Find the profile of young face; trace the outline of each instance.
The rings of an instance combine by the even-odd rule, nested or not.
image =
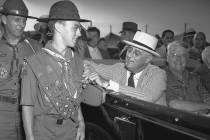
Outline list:
[[[5,33],[6,33],[10,36],[12,36],[16,38],[17,38],[21,37],[24,31],[26,24],[27,18],[19,16],[7,15],[9,16],[4,16],[2,17],[2,21],[5,27]]]
[[[126,45],[127,49],[126,57],[125,61],[125,65],[127,69],[133,72],[139,72],[140,68],[141,69],[147,65],[150,61],[151,54],[145,51],[138,48],[136,48],[132,46]]]
[[[80,28],[81,30],[80,23],[77,21],[62,21],[64,22],[55,23],[60,25],[58,25],[59,31],[60,33],[63,41],[66,46],[71,47],[75,47],[76,41],[77,43],[77,39],[80,35],[81,36]]]

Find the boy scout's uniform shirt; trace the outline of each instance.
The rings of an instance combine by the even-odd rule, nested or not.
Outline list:
[[[58,113],[53,106],[43,88],[40,84],[36,74],[34,73],[34,66],[30,67],[30,62],[35,60],[36,62],[40,62],[39,64],[35,66],[36,67],[40,67],[40,74],[41,73],[46,74],[42,76],[49,79],[45,79],[45,81],[49,83],[49,85],[54,85],[52,86],[48,86],[49,90],[59,90],[59,88],[62,90],[64,88],[59,87],[59,86],[62,81],[62,67],[60,63],[50,54],[43,50],[42,51],[36,55],[28,59],[29,64],[27,64],[25,69],[23,72],[22,89],[21,104],[23,105],[27,105],[34,106],[34,116],[43,115],[43,114],[48,115],[56,115],[59,117]],[[76,90],[78,95],[79,93],[80,95],[83,68],[83,64],[79,57],[75,54],[74,58],[69,58],[72,57],[67,55],[67,60],[69,59],[70,61],[70,67],[67,69],[71,69],[71,78],[73,86]],[[50,50],[51,51],[56,53],[59,54],[51,45],[49,42],[45,48]],[[47,71],[45,72],[41,71],[42,70]],[[60,91],[60,92],[64,92],[65,91]],[[59,103],[57,104],[61,104],[63,103]]]
[[[25,58],[39,51],[41,47],[39,43],[35,41],[36,40],[22,38],[15,46],[10,44],[3,38],[0,42],[0,110],[8,110],[13,111],[17,109],[18,109],[18,99],[20,92],[20,74],[22,67],[24,57]],[[13,105],[16,104],[15,106]]]

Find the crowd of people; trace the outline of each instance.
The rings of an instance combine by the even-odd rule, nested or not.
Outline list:
[[[163,31],[161,37],[158,35],[154,36],[150,34],[138,30],[138,24],[130,21],[126,21],[122,23],[122,29],[120,32],[120,41],[116,40],[116,44],[117,51],[114,53],[109,53],[111,52],[106,38],[101,37],[99,28],[91,26],[86,29],[79,22],[89,22],[91,20],[81,19],[77,7],[73,2],[64,0],[54,3],[51,7],[48,15],[37,17],[29,16],[28,9],[23,0],[5,0],[0,11],[0,119],[0,139],[9,140],[41,140],[46,139],[67,140],[84,140],[85,136],[86,122],[92,122],[100,126],[111,135],[113,139],[120,140],[120,133],[116,125],[110,117],[103,105],[105,101],[106,90],[111,90],[113,94],[130,96],[138,99],[153,103],[202,115],[209,116],[210,110],[210,47],[203,32],[190,31],[184,33],[182,39],[175,39],[175,33],[170,28]],[[38,34],[34,35],[24,32],[27,18],[32,18],[39,22],[34,26]],[[141,121],[137,121],[137,137],[143,140],[143,134]]]

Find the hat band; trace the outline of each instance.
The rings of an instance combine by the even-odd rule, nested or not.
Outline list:
[[[132,42],[136,44],[144,47],[152,51],[155,51],[153,49],[146,45],[137,41],[133,40]]]
[[[14,15],[20,15],[27,16],[27,13],[19,11],[20,10],[8,10],[4,12],[6,14],[11,15],[9,14]]]

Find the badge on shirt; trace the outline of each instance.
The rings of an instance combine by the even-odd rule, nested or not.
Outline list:
[[[22,66],[21,77],[25,76],[26,74],[27,76],[27,64],[26,60],[24,60]]]
[[[0,69],[0,79],[5,79],[7,77],[8,73],[7,69],[5,67],[1,66]]]

